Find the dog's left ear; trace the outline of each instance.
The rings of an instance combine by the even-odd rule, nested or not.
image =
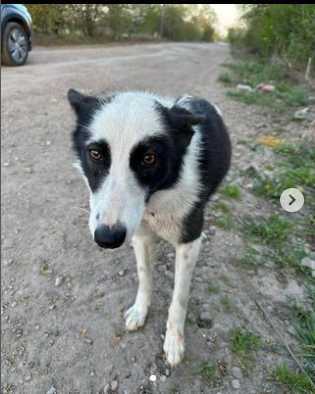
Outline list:
[[[73,89],[69,89],[68,94],[67,92],[67,97],[70,104],[76,114],[78,118],[82,115],[85,115],[99,107],[100,103],[98,99],[96,97],[83,95],[83,94]]]
[[[189,111],[182,107],[174,106],[170,109],[166,109],[168,121],[171,127],[171,132],[173,135],[177,145],[182,147],[184,149],[189,145],[192,137],[194,133],[192,126],[196,125],[201,124],[206,120],[205,116],[197,114],[193,114]]]
[[[174,126],[178,129],[184,129],[189,128],[192,126],[203,123],[205,120],[205,116],[200,114],[193,114],[189,111],[184,108],[182,108],[177,106],[173,106],[168,112],[169,116],[169,119],[172,125],[173,126]]]

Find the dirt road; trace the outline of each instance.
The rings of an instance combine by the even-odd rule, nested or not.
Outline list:
[[[274,286],[274,294],[269,293],[269,303],[281,300],[286,294],[272,276],[265,284],[249,274],[240,273],[233,261],[240,242],[236,234],[217,229],[211,232],[207,221],[205,231],[208,235],[195,273],[186,332],[186,361],[172,372],[163,361],[162,345],[173,280],[173,251],[163,244],[155,267],[153,305],[145,328],[137,333],[125,333],[123,312],[133,302],[137,287],[136,268],[132,250],[127,246],[112,253],[99,250],[91,239],[88,228],[88,195],[85,185],[71,165],[70,133],[74,120],[66,100],[66,92],[71,87],[87,92],[110,90],[144,89],[170,95],[188,93],[205,97],[219,104],[224,113],[234,141],[249,132],[262,118],[251,118],[249,110],[240,104],[226,101],[221,87],[217,82],[220,64],[229,58],[228,47],[224,45],[165,44],[82,48],[34,49],[25,68],[2,68],[2,146],[2,283],[2,392],[31,394],[118,393],[259,393],[269,386],[266,380],[269,366],[284,357],[278,354],[261,352],[251,374],[238,378],[242,388],[237,389],[231,369],[237,363],[229,350],[228,330],[235,326],[250,326],[266,338],[270,337],[269,329],[255,306],[253,293],[245,284],[248,279],[256,286],[258,298],[269,286]],[[198,366],[205,362],[222,362],[222,379],[209,383]],[[198,324],[200,311],[207,309],[212,323]],[[210,283],[220,284],[221,294],[209,294]],[[220,298],[230,297],[232,312],[223,308]],[[245,164],[249,159],[246,155],[242,159]]]

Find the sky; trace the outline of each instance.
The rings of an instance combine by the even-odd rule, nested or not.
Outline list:
[[[240,12],[239,5],[235,4],[211,4],[211,6],[215,11],[216,12],[218,21],[217,26],[219,33],[225,35],[227,32],[228,28],[235,26],[238,22],[240,16]]]

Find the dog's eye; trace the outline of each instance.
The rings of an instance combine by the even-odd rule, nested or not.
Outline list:
[[[143,158],[142,163],[145,167],[151,167],[155,165],[156,163],[156,156],[154,152],[149,152],[145,154]]]
[[[103,157],[102,153],[98,150],[94,149],[90,149],[89,152],[89,154],[92,160],[97,161],[101,160]]]

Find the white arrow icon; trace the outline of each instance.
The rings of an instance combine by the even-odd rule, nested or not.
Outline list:
[[[283,191],[280,198],[280,203],[283,209],[288,212],[296,212],[300,210],[303,207],[304,203],[304,197],[300,190],[296,188],[290,188]]]

